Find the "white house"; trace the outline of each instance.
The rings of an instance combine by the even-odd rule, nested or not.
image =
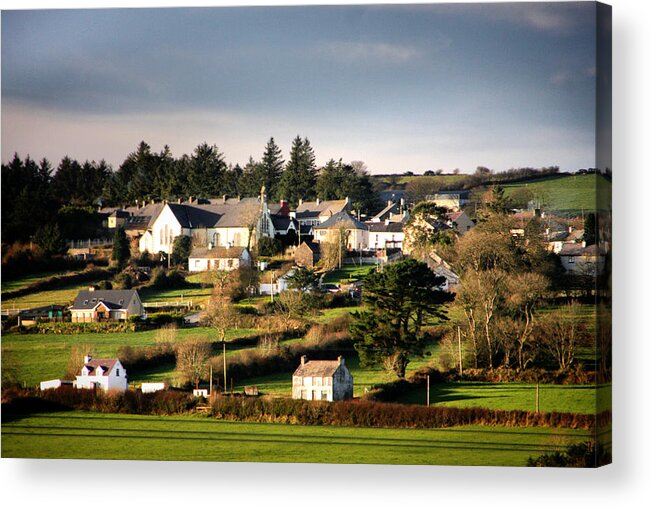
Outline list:
[[[299,227],[299,237],[303,237],[312,235],[312,228],[324,222],[334,215],[343,211],[346,211],[350,209],[349,199],[323,201],[317,198],[316,201],[307,201],[305,202],[301,199],[295,211],[290,212],[290,216],[297,220]]]
[[[210,242],[207,248],[194,248],[189,257],[189,271],[194,272],[213,270],[231,271],[237,269],[242,266],[250,266],[252,259],[247,247],[214,247]]]
[[[263,274],[261,280],[259,287],[259,295],[265,295],[278,294],[286,290],[287,290],[289,282],[288,278],[293,274],[294,270],[292,269],[283,274],[276,276],[275,271],[270,271]]]
[[[442,190],[434,194],[427,195],[425,200],[434,202],[437,206],[441,206],[453,210],[459,210],[465,206],[468,203],[470,195],[470,191],[466,190]]]
[[[134,315],[145,316],[145,310],[142,302],[136,290],[96,290],[92,287],[86,290],[81,290],[70,308],[72,322],[91,322],[127,320],[130,316]]]
[[[128,381],[126,371],[118,359],[94,359],[90,356],[84,356],[84,365],[81,371],[81,375],[76,376],[76,385],[77,389],[101,389],[105,391],[125,391],[128,387]]]
[[[63,386],[71,386],[75,385],[73,381],[57,379],[52,379],[54,380],[49,380],[40,382],[40,390],[42,391],[50,389],[57,389]]]
[[[264,236],[273,237],[275,232],[264,194],[259,198],[237,198],[214,200],[206,204],[190,203],[167,203],[140,239],[139,250],[156,254],[160,252],[170,253],[173,247],[174,239],[179,236],[188,236],[205,245],[211,243],[216,247],[236,246],[241,247],[250,247],[255,245],[258,237]]]
[[[332,401],[353,399],[353,377],[345,365],[344,357],[340,356],[337,360],[316,360],[308,361],[306,356],[302,356],[300,365],[293,374],[292,385],[292,398],[295,399]]]
[[[366,222],[365,224],[368,228],[368,248],[371,250],[401,249],[404,240],[403,223],[399,222],[391,222],[388,218],[383,222]]]

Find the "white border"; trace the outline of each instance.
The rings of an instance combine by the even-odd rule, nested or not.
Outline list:
[[[614,279],[615,297],[614,465],[598,470],[570,470],[482,467],[351,466],[219,463],[103,462],[28,460],[0,460],[0,498],[5,505],[45,505],[53,507],[94,503],[128,505],[265,505],[362,505],[468,505],[585,506],[644,505],[651,497],[651,452],[649,435],[651,398],[647,386],[651,359],[649,323],[649,238],[649,137],[649,91],[651,87],[648,64],[651,41],[647,3],[633,0],[613,0],[614,36],[614,126]],[[323,4],[351,2],[283,1],[222,2],[198,1],[133,1],[57,1],[56,7],[82,7],[216,5]],[[51,8],[49,1],[0,1],[0,8]],[[381,3],[361,0],[353,3]]]

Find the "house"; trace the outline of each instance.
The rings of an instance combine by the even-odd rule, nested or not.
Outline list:
[[[165,390],[167,389],[167,384],[164,382],[143,382],[141,385],[141,393],[152,393]]]
[[[276,295],[288,289],[289,279],[294,272],[291,268],[285,272],[281,271],[278,273],[274,270],[263,273],[260,279],[259,292],[260,295]]]
[[[62,321],[64,312],[66,311],[66,307],[61,305],[46,305],[48,306],[39,307],[20,311],[18,314],[18,325],[27,326],[35,325],[40,321]]]
[[[475,223],[470,218],[464,211],[447,212],[446,214],[447,222],[449,226],[456,230],[459,235],[463,235],[474,227]]]
[[[118,359],[94,359],[90,356],[84,356],[84,365],[81,370],[81,374],[76,377],[76,389],[101,389],[105,391],[125,391],[128,387],[128,381],[126,371]]]
[[[584,241],[580,243],[564,243],[558,254],[561,260],[562,265],[568,274],[572,274],[592,276],[602,273],[605,265],[605,252],[595,244],[589,245]]]
[[[81,290],[70,308],[72,322],[93,322],[126,320],[133,315],[144,316],[145,312],[143,304],[136,290],[98,290],[90,288],[85,290]]]
[[[368,248],[371,250],[402,249],[404,239],[403,222],[391,222],[388,218],[383,222],[364,222],[368,229]]]
[[[434,202],[438,206],[442,206],[454,211],[459,211],[469,202],[470,190],[442,190],[436,193],[426,196],[426,200]]]
[[[274,237],[275,232],[264,193],[258,198],[223,198],[200,204],[194,201],[187,203],[166,203],[160,212],[150,224],[147,231],[139,240],[139,248],[140,252],[161,253],[171,253],[175,238],[182,235],[192,237],[195,242],[206,246],[211,243],[216,247],[236,246],[249,248],[255,245],[257,238],[263,236]]]
[[[339,356],[337,360],[316,360],[308,361],[306,356],[302,356],[300,365],[293,374],[292,383],[292,399],[336,401],[353,399],[353,377],[347,368],[343,357]]]
[[[441,285],[440,290],[449,291],[456,291],[460,286],[460,277],[451,267],[448,263],[435,253],[432,251],[425,261],[428,266],[433,273],[444,278],[445,282]]]
[[[40,382],[40,390],[43,391],[50,389],[57,389],[64,386],[72,387],[76,384],[74,382],[69,380],[54,379]]]
[[[308,268],[313,269],[320,259],[320,246],[318,243],[308,242],[302,242],[296,249],[294,255],[295,265]]]
[[[299,227],[299,241],[307,236],[312,236],[312,228],[317,225],[321,224],[336,214],[350,209],[349,199],[341,200],[327,200],[323,201],[317,198],[316,201],[303,202],[301,198],[295,211],[289,213],[290,215],[297,220]]]
[[[409,255],[422,243],[423,239],[437,233],[445,233],[446,231],[452,234],[457,234],[453,227],[441,218],[429,217],[424,217],[420,215],[412,215],[411,219],[404,227],[404,239],[402,247],[403,253]]]
[[[244,266],[248,267],[251,266],[251,255],[246,247],[214,247],[210,242],[207,248],[193,248],[190,254],[188,264],[190,272],[197,272],[211,270],[215,270],[232,271]]]
[[[390,222],[405,222],[409,215],[405,205],[404,199],[400,199],[400,202],[387,201],[387,205],[379,212],[371,218],[370,222],[384,222],[388,220]]]
[[[312,226],[314,241],[319,243],[323,242],[338,243],[342,228],[346,234],[345,242],[347,250],[351,251],[353,250],[358,251],[367,249],[369,244],[368,226],[357,220],[345,211],[340,211],[318,225]]]

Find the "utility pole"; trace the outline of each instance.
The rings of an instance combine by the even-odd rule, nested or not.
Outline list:
[[[212,398],[213,388],[213,369],[211,364],[210,366],[210,370],[209,389],[209,398]]]
[[[272,269],[271,274],[271,301],[273,304],[274,300],[274,273],[275,273]]]
[[[460,328],[459,325],[457,329],[458,331],[458,343],[459,363],[459,370],[461,377],[463,374],[462,358],[461,337]]]
[[[536,385],[536,413],[540,412],[539,411],[539,382],[537,382]]]
[[[223,366],[224,386],[224,393],[226,392],[227,384],[227,380],[226,359],[226,344],[225,339],[222,339],[223,349]]]
[[[426,401],[428,408],[430,405],[430,378],[429,374],[427,374],[426,378],[427,390],[426,397]]]

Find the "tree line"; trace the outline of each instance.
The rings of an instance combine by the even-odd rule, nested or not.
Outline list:
[[[350,198],[355,210],[366,212],[378,206],[374,186],[364,164],[358,161],[347,163],[332,158],[321,168],[316,166],[314,149],[307,138],[296,136],[293,140],[287,163],[273,137],[269,139],[259,161],[251,157],[244,166],[228,164],[223,153],[215,144],[201,143],[192,153],[174,157],[166,144],[159,153],[143,140],[115,171],[104,160],[79,162],[66,155],[56,168],[46,158],[38,162],[28,157],[22,160],[17,153],[7,164],[2,164],[2,240],[4,244],[19,241],[29,241],[45,225],[57,225],[60,235],[70,239],[87,236],[90,231],[64,230],[72,214],[93,215],[96,206],[124,206],[156,200],[199,199],[225,195],[247,197],[259,196],[263,185],[268,198],[273,201],[286,200],[293,207],[301,200]],[[86,219],[92,229],[102,225]]]

